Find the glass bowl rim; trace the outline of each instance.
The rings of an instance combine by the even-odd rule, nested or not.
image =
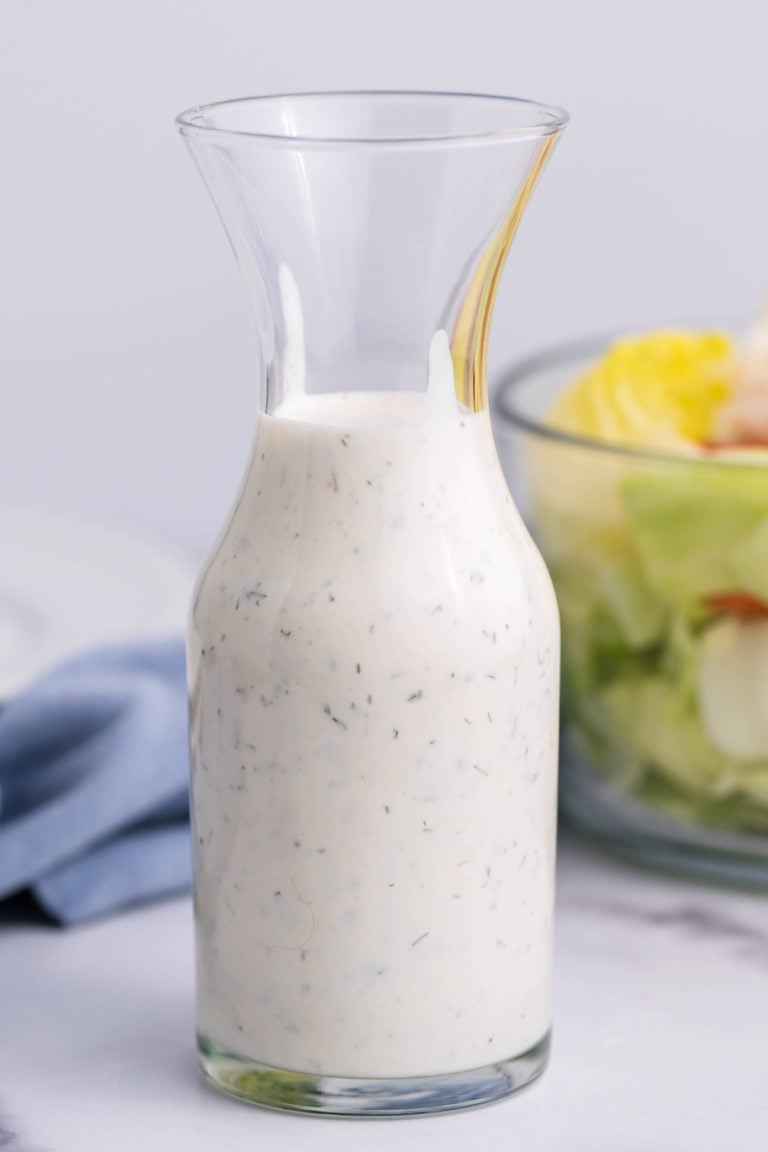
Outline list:
[[[545,370],[567,367],[601,355],[613,341],[630,336],[662,331],[732,331],[746,328],[742,317],[714,323],[709,322],[648,324],[575,339],[546,347],[514,362],[500,373],[492,398],[492,408],[499,421],[541,440],[598,453],[611,457],[662,463],[676,466],[737,469],[753,468],[762,470],[768,468],[768,447],[762,460],[750,455],[740,459],[735,454],[724,457],[714,454],[697,455],[657,448],[618,443],[561,430],[525,413],[515,406],[514,395],[517,389],[531,377]]]

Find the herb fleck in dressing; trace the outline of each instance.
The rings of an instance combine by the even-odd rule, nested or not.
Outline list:
[[[488,413],[458,412],[444,333],[432,347],[427,393],[290,394],[274,416],[261,416],[249,471],[228,527],[199,584],[193,609],[190,647],[192,780],[197,907],[200,1030],[219,1048],[278,1068],[351,1077],[431,1075],[465,1070],[524,1053],[549,1030],[558,704],[558,623],[550,581],[509,497],[497,462]]]

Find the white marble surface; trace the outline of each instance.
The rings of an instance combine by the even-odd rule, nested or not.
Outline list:
[[[436,1118],[361,1122],[282,1115],[238,1104],[208,1089],[197,1072],[193,1044],[191,904],[185,899],[144,909],[68,933],[40,924],[4,922],[0,925],[0,1143],[3,1152],[246,1152],[257,1148],[285,1152],[344,1152],[348,1149],[459,1152],[517,1149],[533,1152],[763,1152],[768,1145],[768,1086],[765,1057],[768,1040],[768,897],[709,887],[644,872],[569,840],[560,846],[556,1023],[552,1064],[540,1082],[509,1101],[472,1112]]]

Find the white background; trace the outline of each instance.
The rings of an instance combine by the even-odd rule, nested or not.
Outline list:
[[[483,90],[534,97],[565,105],[574,118],[534,198],[511,256],[497,307],[491,362],[494,375],[511,359],[537,347],[596,330],[674,318],[750,313],[768,293],[768,6],[761,0],[709,4],[654,0],[548,0],[537,4],[503,0],[392,0],[379,4],[348,0],[110,0],[0,0],[2,99],[0,422],[0,502],[66,510],[125,527],[201,552],[221,523],[248,452],[254,413],[254,336],[234,261],[206,192],[171,124],[176,112],[197,102],[272,91],[346,87],[414,87]]]

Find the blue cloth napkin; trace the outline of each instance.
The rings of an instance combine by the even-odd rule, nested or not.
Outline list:
[[[66,925],[118,910],[122,907],[187,889],[191,881],[188,815],[187,709],[183,642],[177,639],[89,653],[59,667],[0,708],[0,900],[27,887],[52,917]]]

